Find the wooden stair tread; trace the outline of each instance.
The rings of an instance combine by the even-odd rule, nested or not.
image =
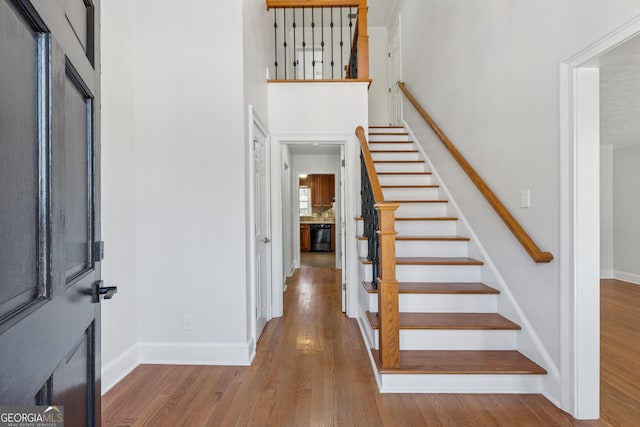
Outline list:
[[[394,172],[377,172],[377,176],[384,175],[430,175],[433,173],[431,172],[421,171],[413,172],[409,172],[398,171]]]
[[[466,257],[396,257],[396,265],[483,265],[483,262],[481,261]],[[361,256],[360,260],[362,264],[370,264],[372,262]]]
[[[437,199],[435,200],[385,200],[386,202],[395,203],[448,203],[448,200]]]
[[[407,132],[369,132],[369,136],[381,136],[394,135],[407,136],[410,134]]]
[[[369,141],[369,145],[376,144],[413,144],[414,141],[410,140],[390,140],[388,141]]]
[[[396,241],[470,241],[470,238],[466,237],[458,236],[420,236],[400,235],[396,235]],[[366,240],[369,239],[365,236],[356,236],[360,240]]]
[[[479,282],[399,282],[399,293],[414,294],[500,294],[498,290]],[[371,282],[362,282],[362,285],[367,293],[377,293],[377,289],[374,289]]]
[[[397,125],[395,126],[387,125],[380,125],[378,126],[373,125],[369,126],[369,129],[402,129],[405,127]]]
[[[399,329],[443,330],[441,329],[452,330],[521,330],[520,326],[497,313],[408,313],[400,312],[399,317]],[[372,329],[379,329],[379,323],[377,314],[367,311],[366,314]]]
[[[456,217],[406,217],[402,217],[400,218],[395,218],[396,221],[456,221],[459,219]]]
[[[371,349],[372,353],[380,374],[514,374],[547,374],[546,370],[517,351],[511,350],[503,350],[499,351],[491,350],[474,351],[470,350],[406,350],[400,351],[400,364],[398,368],[382,369],[378,350]]]
[[[372,154],[379,153],[418,153],[418,150],[370,150],[370,151]]]
[[[440,188],[440,186],[438,185],[381,185],[381,188],[396,189],[415,189],[434,188]]]
[[[391,163],[425,163],[425,160],[374,160],[373,163],[386,163],[384,164]]]

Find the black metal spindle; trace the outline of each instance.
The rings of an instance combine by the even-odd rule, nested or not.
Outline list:
[[[331,74],[333,80],[334,78],[334,67],[335,63],[334,58],[334,30],[333,11],[333,7],[331,7],[331,20],[330,24],[331,32]]]
[[[325,71],[325,52],[324,46],[325,48],[324,33],[324,9],[321,9],[321,40],[322,60],[322,67],[323,72],[322,74],[324,79]]]
[[[312,42],[312,79],[315,79],[315,67],[316,63],[315,56],[315,26],[314,9],[316,9],[312,7],[311,12],[311,17],[312,23],[311,21]]]
[[[277,30],[278,26],[277,21],[277,13],[278,9],[274,9],[274,55],[275,77],[276,81],[278,78],[278,45]]]
[[[344,47],[343,32],[344,28],[343,21],[343,7],[340,7],[340,52],[341,70],[340,74],[342,80],[344,77],[344,62],[343,45]]]
[[[367,258],[372,264],[372,279],[371,284],[374,289],[377,289],[377,280],[379,276],[379,248],[378,231],[379,229],[378,216],[370,180],[368,175],[364,158],[361,153],[361,207],[364,220],[364,235],[367,239]]]
[[[349,22],[350,34],[350,38],[349,39],[351,44],[353,41],[353,23],[352,19],[353,13],[352,14],[352,9],[350,6],[349,11]]]
[[[287,71],[288,67],[287,56],[287,49],[288,45],[287,41],[286,24],[286,9],[283,9],[283,37],[284,43],[283,41],[284,61],[284,75],[285,81],[287,78]]]
[[[306,43],[305,36],[306,32],[305,19],[305,9],[303,6],[302,11],[302,37],[303,59],[303,67],[302,78],[306,80]]]
[[[295,14],[296,8],[292,9],[293,15],[293,22],[292,26],[293,30],[293,57],[294,55],[293,61],[294,73],[293,71],[294,76],[294,80],[298,78],[297,71],[297,64],[298,62],[296,49],[297,51],[296,36],[296,28],[297,26],[295,21],[296,17],[296,12]]]

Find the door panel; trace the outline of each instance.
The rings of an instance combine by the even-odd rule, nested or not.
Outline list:
[[[32,29],[21,16],[11,13],[7,5],[1,2],[0,25],[0,57],[2,61],[0,77],[0,126],[2,138],[0,142],[0,168],[2,179],[8,182],[0,187],[0,205],[3,211],[0,228],[0,319],[7,316],[13,311],[25,306],[39,296],[38,269],[38,173],[38,163],[34,161],[38,149],[37,130],[37,88],[34,84],[38,76],[38,53],[41,35]],[[30,141],[25,144],[17,143],[22,141]]]
[[[64,200],[65,236],[65,261],[66,281],[70,282],[79,275],[91,269],[93,223],[92,218],[93,205],[92,194],[92,161],[93,156],[92,137],[93,133],[92,124],[92,97],[85,85],[74,69],[67,65],[65,84],[65,134],[64,143],[65,163]]]
[[[99,240],[99,142],[96,130],[99,123],[99,69],[93,67],[89,55],[77,53],[81,45],[65,12],[64,0],[0,0],[0,204],[0,372],[0,405],[65,405],[66,425],[100,425],[100,305],[93,303],[93,284],[100,279],[100,260],[94,257],[94,242]],[[99,39],[96,35],[92,45],[85,50],[98,53]],[[99,15],[99,3],[95,2],[91,12]]]

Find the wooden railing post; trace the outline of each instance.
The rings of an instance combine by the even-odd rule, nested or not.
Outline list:
[[[399,321],[399,287],[396,277],[396,248],[395,211],[400,205],[396,203],[383,202],[377,204],[379,223],[379,247],[380,275],[378,281],[378,309],[379,331],[379,353],[382,368],[398,368],[400,364]]]
[[[359,31],[358,36],[358,79],[365,80],[370,79],[369,68],[369,47],[368,24],[367,16],[368,12],[367,0],[360,0],[358,8],[358,27]]]

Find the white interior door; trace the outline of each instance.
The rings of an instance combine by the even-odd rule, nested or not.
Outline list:
[[[402,69],[401,46],[401,28],[400,17],[398,17],[398,21],[389,39],[389,89],[389,119],[391,125],[400,125],[402,120],[402,98],[400,90],[397,84],[398,81],[402,81]]]
[[[268,304],[270,292],[269,285],[271,274],[271,251],[270,220],[270,199],[268,178],[268,161],[267,138],[265,134],[259,127],[254,125],[253,133],[254,205],[254,231],[255,251],[254,255],[255,275],[254,279],[255,287],[255,303],[256,311],[255,315],[256,341],[260,336],[268,319]]]

